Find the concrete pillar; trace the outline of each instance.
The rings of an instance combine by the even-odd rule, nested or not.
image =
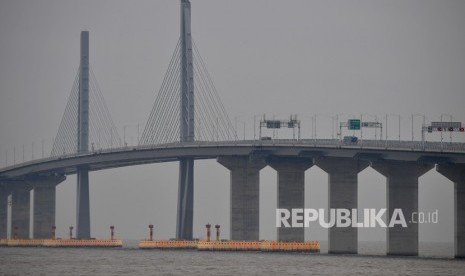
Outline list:
[[[0,186],[0,239],[6,239],[7,237],[7,230],[8,210],[8,198],[9,194],[6,188]]]
[[[431,169],[434,165],[426,164],[422,164],[410,161],[377,161],[372,163],[372,167],[387,178],[387,210],[386,215],[389,223],[395,209],[401,209],[408,227],[403,227],[397,224],[393,227],[388,227],[387,231],[387,254],[390,255],[418,256],[418,224],[411,222],[412,212],[418,212],[418,178]]]
[[[272,157],[267,160],[268,165],[277,171],[278,177],[278,209],[287,209],[291,212],[291,209],[304,209],[304,186],[305,185],[304,178],[305,171],[313,165],[313,161],[307,158],[293,157]],[[278,230],[278,241],[296,241],[300,242],[304,241],[304,227],[292,228],[280,227]]]
[[[455,258],[465,258],[465,164],[442,164],[437,166],[437,171],[446,177],[454,183],[454,200],[455,222],[454,228],[455,236]]]
[[[179,240],[193,240],[193,209],[194,177],[194,158],[184,158],[180,160],[179,171],[178,195],[177,214],[176,237]]]
[[[17,236],[18,239],[27,239],[31,236],[29,235],[30,229],[30,193],[31,187],[27,183],[21,182],[11,187],[12,195],[11,217],[12,237],[13,237],[15,227],[18,227]]]
[[[90,226],[90,209],[89,186],[89,173],[87,168],[80,168],[77,172],[77,196],[76,205],[77,203],[76,212],[76,239],[91,239]]]
[[[259,180],[260,170],[266,166],[266,164],[263,159],[252,160],[247,156],[233,156],[231,157],[221,157],[217,158],[218,162],[230,170],[230,230],[231,240],[259,240]]]
[[[367,167],[369,163],[365,161],[361,161],[351,158],[321,158],[317,160],[316,165],[328,173],[328,197],[329,209],[337,209],[341,208],[351,210],[357,208],[358,196],[358,173]],[[332,227],[328,229],[328,253],[352,254],[356,254],[358,249],[358,228],[350,226],[348,227]]]
[[[56,185],[65,180],[64,176],[42,178],[44,177],[37,177],[27,182],[33,187],[34,191],[33,221],[33,239],[47,239],[51,238],[52,227],[55,226],[55,215],[56,193]]]

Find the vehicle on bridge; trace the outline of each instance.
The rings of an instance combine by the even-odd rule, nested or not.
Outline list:
[[[358,142],[358,137],[354,136],[344,136],[343,141],[344,144],[357,144]]]

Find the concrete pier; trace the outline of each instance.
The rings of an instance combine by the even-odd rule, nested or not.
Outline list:
[[[7,230],[8,210],[8,198],[9,194],[6,188],[1,186],[1,183],[0,186],[0,239],[6,239],[7,237]]]
[[[266,166],[265,160],[257,159],[251,160],[249,156],[233,156],[231,157],[221,157],[217,158],[218,162],[230,170],[230,226],[231,240],[259,240],[259,180],[260,170]]]
[[[313,165],[313,160],[308,158],[292,157],[272,157],[267,159],[267,164],[277,171],[278,177],[278,201],[277,208],[290,210],[298,208],[301,209],[305,208],[304,205],[304,201],[305,171]],[[304,227],[292,228],[280,227],[278,230],[278,234],[277,241],[289,241],[304,242]]]
[[[34,192],[33,221],[33,239],[47,239],[51,238],[51,228],[55,225],[56,203],[56,186],[60,183],[65,180],[65,176],[56,176],[58,177],[36,178],[29,182],[33,188]]]
[[[396,225],[387,229],[387,255],[418,256],[418,224],[411,222],[412,212],[418,212],[418,178],[429,170],[433,168],[433,165],[427,164],[422,164],[410,161],[391,161],[385,160],[383,161],[377,161],[372,163],[372,167],[387,178],[387,218],[389,222],[395,209],[401,209],[408,227],[403,227],[400,225]]]
[[[11,188],[12,194],[11,219],[11,228],[12,226],[11,235],[13,239],[14,233],[17,232],[17,238],[20,239],[26,239],[30,238],[29,231],[30,233],[30,192],[31,188],[28,184],[24,183],[18,184]],[[17,231],[15,230],[17,226]]]
[[[177,209],[177,217],[176,234],[176,238],[180,240],[193,240],[193,204],[194,182],[194,161],[192,158],[180,159],[179,172],[178,194]]]
[[[321,158],[317,160],[316,165],[328,173],[328,197],[329,209],[343,208],[350,210],[357,208],[358,196],[358,173],[366,168],[370,164],[365,161],[361,161],[351,158]],[[348,227],[332,227],[328,229],[328,253],[351,254],[357,254],[358,250],[358,229],[354,227],[350,226]]]
[[[465,164],[441,164],[436,167],[437,171],[446,177],[454,183],[454,200],[455,222],[454,228],[455,240],[455,258],[465,258]]]
[[[89,174],[88,170],[83,168],[78,170],[77,174],[77,178],[76,211],[76,237],[79,239],[88,239],[91,237],[90,228],[90,209],[89,186]]]

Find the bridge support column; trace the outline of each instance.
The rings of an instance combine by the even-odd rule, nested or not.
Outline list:
[[[446,177],[454,183],[454,201],[455,221],[455,225],[454,229],[455,233],[455,258],[465,258],[465,164],[441,164],[436,167],[437,171]]]
[[[0,239],[6,239],[7,237],[7,231],[8,211],[8,198],[9,194],[6,188],[0,186]]]
[[[77,172],[77,198],[76,202],[77,206],[76,211],[77,211],[76,220],[76,238],[81,239],[91,239],[90,228],[90,217],[89,180],[89,173],[87,168],[79,168]]]
[[[90,56],[89,51],[89,31],[82,31],[80,39],[80,70],[78,106],[78,153],[84,153],[88,152],[89,140],[89,114],[90,116],[89,107],[89,74],[90,70],[89,63]],[[76,237],[79,239],[88,239],[91,237],[90,230],[89,185],[89,173],[87,167],[82,167],[77,169],[77,196]]]
[[[39,177],[27,182],[33,187],[34,193],[33,220],[33,239],[47,239],[51,237],[51,230],[55,223],[56,186],[60,183],[65,180],[65,176],[58,176],[54,177],[49,177],[45,178]]]
[[[180,160],[179,171],[178,199],[177,215],[176,238],[180,240],[193,240],[193,203],[194,181],[194,162],[193,158],[184,158]]]
[[[180,142],[193,142],[195,139],[194,92],[193,58],[192,47],[191,20],[191,6],[189,0],[181,0],[181,25],[180,46],[181,56],[180,102]],[[193,236],[193,208],[194,176],[194,158],[180,158],[179,175],[178,198],[177,222],[176,239],[192,240]]]
[[[292,212],[292,209],[304,209],[304,201],[305,171],[313,165],[313,161],[307,158],[291,157],[272,157],[267,160],[268,165],[269,165],[278,172],[278,209],[287,209]],[[280,227],[278,230],[278,241],[295,241],[300,242],[304,241],[304,227],[294,228]]]
[[[12,193],[11,222],[12,232],[12,238],[16,231],[18,239],[29,239],[30,223],[30,193],[31,187],[26,183],[23,182],[15,184],[11,189]],[[15,230],[17,227],[17,231]]]
[[[259,182],[260,170],[266,166],[266,164],[263,159],[251,160],[249,156],[235,156],[233,157],[221,157],[217,158],[218,162],[230,170],[230,214],[231,240],[259,240]]]
[[[346,209],[351,210],[357,208],[358,190],[358,173],[364,169],[369,165],[367,161],[359,161],[352,158],[321,158],[317,160],[316,165],[328,173],[328,195],[329,209]],[[349,226],[347,227],[332,227],[328,229],[328,253],[351,254],[357,254],[358,246],[358,228]]]
[[[410,161],[381,161],[373,162],[372,167],[387,178],[387,219],[389,223],[395,209],[401,209],[404,216],[407,227],[403,227],[398,224],[392,227],[388,227],[387,232],[387,255],[418,256],[418,224],[411,222],[412,212],[418,212],[418,178],[431,169],[434,165],[422,164]]]

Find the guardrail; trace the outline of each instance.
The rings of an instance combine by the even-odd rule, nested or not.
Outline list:
[[[193,147],[209,147],[232,146],[275,146],[290,147],[294,146],[303,147],[341,148],[358,149],[356,148],[365,149],[392,150],[403,151],[443,152],[454,153],[465,153],[465,143],[424,142],[418,141],[376,140],[360,140],[355,143],[345,143],[338,139],[274,139],[270,140],[244,140],[222,141],[204,141],[186,142],[182,143],[178,142],[154,145],[149,145],[129,146],[114,148],[94,150],[86,153],[75,153],[36,159],[0,168],[0,172],[10,170],[16,168],[34,164],[63,159],[68,159],[83,156],[89,156],[97,154],[113,153],[121,153],[139,150],[148,150],[174,148]]]

